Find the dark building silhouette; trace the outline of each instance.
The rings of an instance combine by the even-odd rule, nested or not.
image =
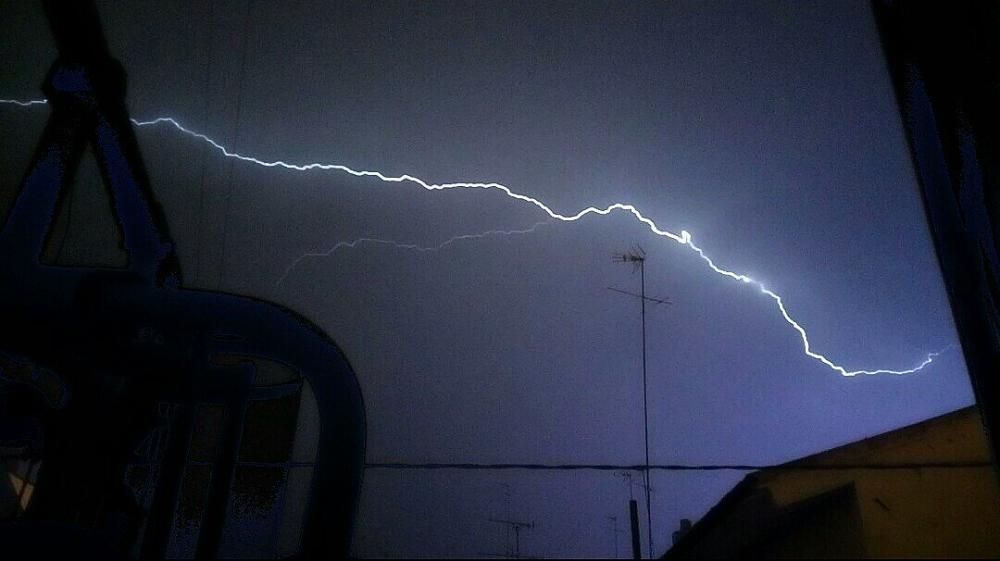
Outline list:
[[[978,410],[971,407],[748,475],[697,523],[681,535],[664,559],[687,559],[747,557],[753,558],[966,557],[1000,557],[1000,491]]]
[[[32,162],[0,232],[0,304],[0,468],[0,542],[3,556],[53,558],[235,558],[337,557],[348,555],[364,460],[365,426],[362,398],[352,368],[336,344],[307,320],[278,305],[237,295],[185,288],[168,227],[148,180],[125,105],[125,72],[109,53],[92,3],[44,2],[60,54],[43,87],[52,111]],[[128,260],[122,267],[62,266],[45,262],[44,255],[58,211],[84,156],[96,159]]]

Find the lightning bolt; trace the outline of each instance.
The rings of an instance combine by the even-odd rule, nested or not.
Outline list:
[[[351,241],[342,241],[337,243],[324,252],[305,253],[294,260],[288,267],[275,284],[279,286],[298,264],[308,258],[328,257],[340,249],[349,248],[354,248],[362,244],[369,244],[388,245],[398,249],[413,250],[420,252],[437,252],[456,242],[465,240],[480,239],[492,236],[503,236],[520,235],[532,233],[539,227],[549,223],[552,221],[541,221],[528,228],[517,230],[491,230],[479,233],[458,235],[448,239],[436,246],[422,246],[410,243],[401,243],[391,240],[366,237],[358,238]]]
[[[0,99],[0,103],[5,104],[11,104],[23,107],[29,107],[35,105],[43,105],[48,103],[48,99],[33,100],[23,101],[11,99]]]
[[[731,271],[718,266],[692,239],[691,234],[685,230],[676,233],[661,229],[654,221],[644,215],[633,205],[626,203],[615,203],[602,208],[589,206],[573,214],[560,214],[535,197],[516,192],[504,185],[496,182],[471,182],[429,183],[422,179],[411,175],[387,175],[379,171],[367,170],[357,170],[342,164],[316,162],[303,164],[290,163],[280,160],[265,160],[231,151],[221,144],[206,135],[187,128],[171,117],[159,117],[149,120],[131,119],[137,127],[167,126],[207,144],[226,157],[268,168],[280,168],[298,172],[319,171],[338,171],[357,177],[372,177],[388,183],[412,183],[428,191],[463,189],[497,190],[510,198],[535,206],[552,219],[564,222],[575,222],[589,215],[607,216],[616,210],[630,214],[657,236],[669,239],[693,252],[715,273],[752,286],[773,301],[785,322],[798,334],[804,354],[844,377],[885,374],[901,375],[915,373],[922,370],[948,349],[930,353],[914,367],[903,369],[866,369],[850,370],[834,362],[827,357],[813,350],[806,329],[790,315],[782,298],[777,294],[749,276]],[[364,238],[335,245],[327,254],[333,253],[338,247],[353,247],[359,243],[373,243],[394,244],[390,241]],[[23,107],[45,104],[47,100],[20,101],[0,99],[0,103],[14,104]],[[484,236],[490,233],[470,235]],[[395,244],[404,247],[410,244]]]

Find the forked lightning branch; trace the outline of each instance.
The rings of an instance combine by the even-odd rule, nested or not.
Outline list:
[[[408,183],[429,191],[456,189],[498,190],[511,199],[534,206],[552,220],[564,222],[574,222],[591,215],[604,216],[617,212],[630,214],[657,236],[679,244],[694,253],[711,272],[750,286],[773,301],[781,317],[797,334],[801,341],[804,354],[843,376],[890,374],[898,375],[916,373],[931,364],[944,350],[928,353],[924,359],[911,368],[895,369],[882,368],[850,370],[813,350],[806,329],[789,314],[782,297],[751,277],[721,267],[693,242],[691,234],[684,230],[675,233],[661,228],[632,204],[615,203],[602,208],[589,206],[572,214],[564,214],[557,212],[535,197],[516,192],[507,186],[494,182],[469,182],[431,183],[411,175],[388,175],[376,170],[357,170],[342,164],[318,162],[299,164],[276,160],[268,160],[245,155],[232,151],[208,136],[185,127],[173,117],[159,117],[152,120],[131,120],[138,127],[166,126],[204,143],[225,157],[263,167],[283,169],[294,172],[332,171],[389,183]],[[363,243],[386,244],[401,248],[422,251],[436,251],[456,241],[498,235],[525,234],[535,230],[540,224],[524,230],[493,230],[481,233],[456,236],[436,246],[426,247],[373,238],[361,238],[348,242],[340,242],[326,252],[304,254],[293,262],[278,281],[283,280],[294,267],[305,258],[331,255],[337,249],[354,247]],[[0,99],[0,104],[28,107],[45,105],[47,100],[21,100]]]

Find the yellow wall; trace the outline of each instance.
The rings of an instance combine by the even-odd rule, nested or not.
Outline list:
[[[931,467],[884,470],[856,469],[840,471],[772,470],[759,473],[759,485],[769,489],[778,505],[786,505],[854,481],[862,520],[865,548],[869,556],[1000,556],[1000,486],[994,467],[988,466],[952,468]],[[804,459],[794,464],[865,464],[949,462],[990,462],[988,447],[978,413],[973,407],[942,417]]]

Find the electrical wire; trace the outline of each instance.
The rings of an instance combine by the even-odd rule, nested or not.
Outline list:
[[[794,471],[829,471],[874,470],[943,469],[963,469],[993,467],[992,462],[983,461],[928,462],[847,463],[821,464],[650,464],[647,469],[662,471],[750,471],[771,470]],[[365,464],[365,469],[428,470],[524,470],[547,471],[579,471],[586,470],[609,471],[643,471],[647,468],[646,464],[625,465],[605,464],[543,464],[521,463],[417,463],[395,462],[374,462]]]

